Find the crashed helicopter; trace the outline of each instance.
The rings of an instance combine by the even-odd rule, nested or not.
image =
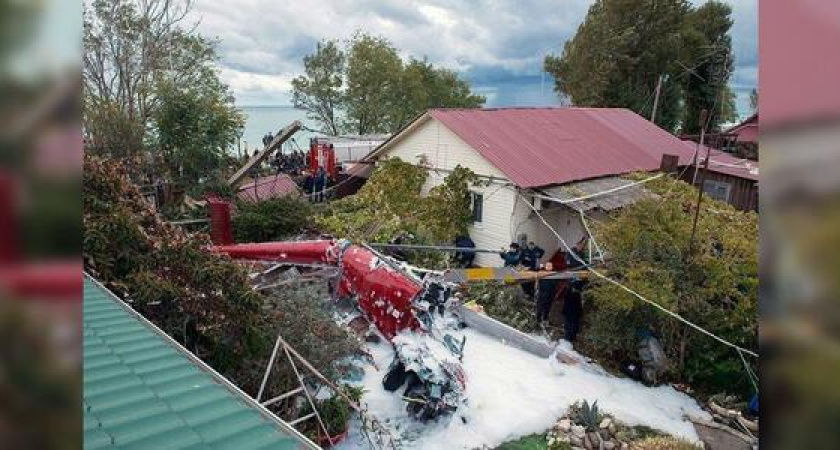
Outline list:
[[[395,391],[405,386],[403,393],[407,411],[418,420],[430,420],[452,413],[465,402],[466,378],[460,361],[465,345],[464,341],[459,342],[446,330],[458,324],[452,313],[454,284],[435,277],[420,279],[401,269],[391,261],[369,248],[353,244],[345,240],[314,240],[213,246],[210,251],[228,255],[234,259],[268,261],[292,265],[326,265],[338,268],[330,282],[333,294],[338,298],[353,299],[366,317],[394,347],[396,356],[382,382],[388,391]]]
[[[461,363],[466,345],[465,338],[459,341],[456,337],[458,329],[468,326],[507,343],[545,358],[553,353],[554,347],[493,319],[464,307],[456,291],[460,283],[476,280],[487,280],[488,269],[468,269],[418,275],[396,261],[365,244],[354,244],[346,240],[327,239],[257,243],[233,243],[229,219],[229,205],[224,202],[210,200],[211,234],[215,244],[209,250],[239,260],[261,261],[290,266],[323,266],[335,268],[329,280],[334,299],[349,299],[394,347],[395,357],[383,379],[383,387],[392,392],[403,389],[402,397],[411,416],[423,422],[450,415],[466,404],[467,379]],[[489,279],[511,281],[547,276],[568,278],[572,273],[519,272],[511,268],[493,269]]]

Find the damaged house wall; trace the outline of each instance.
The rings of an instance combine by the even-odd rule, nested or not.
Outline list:
[[[468,168],[488,182],[489,186],[471,186],[471,191],[482,196],[482,220],[469,226],[469,233],[478,248],[498,248],[505,247],[522,233],[546,250],[546,261],[560,246],[556,238],[535,216],[532,210],[519,199],[509,181],[502,172],[448,128],[437,120],[427,116],[405,130],[390,143],[387,151],[377,156],[381,159],[395,157],[414,164],[420,164],[424,159],[430,173],[423,187],[424,194],[443,182],[444,178],[458,165]],[[544,202],[546,217],[557,229],[560,234],[572,245],[582,237],[585,231],[576,212],[568,208]],[[474,263],[481,266],[500,266],[501,260],[496,254],[478,253]]]
[[[424,159],[429,170],[429,174],[422,191],[425,195],[434,187],[442,183],[445,177],[458,165],[468,168],[485,180],[492,180],[489,186],[473,186],[470,190],[483,196],[482,222],[469,226],[469,233],[478,248],[499,248],[510,243],[510,224],[515,194],[509,189],[502,186],[508,182],[503,173],[436,119],[430,117],[417,124],[392,143],[390,150],[381,155],[380,159],[396,157],[413,164],[420,164]],[[499,256],[492,254],[480,253],[476,255],[475,264],[483,266],[498,266],[500,262]]]
[[[554,253],[562,247],[553,233],[536,216],[531,207],[518,197],[511,219],[512,227],[511,235],[515,238],[522,234],[526,234],[529,241],[533,241],[539,246],[545,250],[544,262],[551,258]],[[540,214],[549,222],[570,246],[575,245],[582,237],[586,236],[586,231],[577,212],[566,206],[548,201],[542,201]],[[525,198],[530,198],[526,193]]]

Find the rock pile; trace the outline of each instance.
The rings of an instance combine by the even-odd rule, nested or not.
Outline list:
[[[623,431],[624,427],[609,416],[605,416],[600,422],[596,431],[576,422],[572,415],[568,414],[560,419],[548,433],[548,449],[560,449],[564,447],[561,443],[568,443],[572,449],[600,450],[630,449],[628,436],[622,436],[618,431]]]
[[[690,443],[669,437],[647,427],[629,427],[607,414],[598,413],[597,406],[577,403],[570,407],[568,412],[551,428],[546,436],[549,450],[566,450],[570,448],[574,450],[627,450],[659,448],[666,449],[692,449],[699,448]],[[667,446],[650,446],[651,439],[659,439],[670,444]]]

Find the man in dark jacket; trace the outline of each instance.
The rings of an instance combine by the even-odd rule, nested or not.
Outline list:
[[[315,178],[313,174],[305,171],[305,176],[303,186],[304,190],[307,195],[311,196],[314,191]]]
[[[510,244],[509,248],[506,252],[504,249],[500,252],[500,257],[503,259],[505,267],[515,267],[519,265],[521,261],[522,255],[519,244],[514,242]]]
[[[543,278],[538,281],[537,304],[537,321],[542,325],[547,322],[553,301],[556,295],[557,288],[560,280],[555,278]],[[545,265],[545,271],[553,271],[553,266],[550,262]]]
[[[576,268],[582,267],[583,265],[588,264],[588,255],[586,254],[586,250],[588,241],[588,237],[584,236],[581,240],[577,242],[575,246],[572,249],[575,255],[567,254],[567,267],[571,269]]]
[[[319,167],[314,181],[314,197],[316,202],[321,202],[324,198],[324,191],[327,186],[327,181],[326,172],[323,167]]]
[[[459,267],[463,267],[467,268],[472,267],[475,257],[475,252],[467,250],[465,251],[459,251],[455,253],[454,258]],[[475,248],[475,242],[467,235],[459,235],[454,241],[456,248]]]
[[[565,339],[573,343],[580,329],[580,322],[582,314],[582,291],[583,281],[576,279],[572,279],[570,284],[566,291],[562,312],[564,317]]]
[[[540,260],[544,255],[545,251],[539,247],[531,240],[523,251],[522,254],[521,264],[526,267],[527,270],[536,271],[539,269],[540,264]],[[533,300],[535,284],[533,281],[522,282],[522,289],[525,295],[529,300]]]
[[[539,269],[540,264],[540,260],[546,252],[532,241],[528,243],[528,244],[525,250],[523,250],[522,255],[521,264],[529,270],[535,271]]]

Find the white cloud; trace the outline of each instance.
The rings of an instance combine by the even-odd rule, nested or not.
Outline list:
[[[385,36],[407,57],[428,58],[431,62],[467,74],[483,92],[498,92],[499,84],[539,78],[545,52],[560,52],[564,41],[573,35],[585,15],[592,0],[567,0],[560,4],[538,0],[407,0],[396,2],[392,0],[347,0],[278,2],[274,0],[240,0],[236,2],[220,2],[216,0],[197,0],[194,15],[201,20],[199,31],[208,36],[219,38],[224,80],[232,86],[240,104],[265,104],[269,101],[289,102],[289,80],[302,72],[302,57],[314,50],[315,43],[322,39],[348,39],[357,30]],[[748,83],[756,77],[749,76],[757,61],[757,0],[731,0],[735,22],[732,33],[738,72],[738,83]],[[490,95],[500,101],[531,97]]]
[[[220,71],[220,77],[231,86],[237,99],[237,103],[245,105],[273,105],[290,103],[291,75],[261,74],[236,70],[224,66]]]

